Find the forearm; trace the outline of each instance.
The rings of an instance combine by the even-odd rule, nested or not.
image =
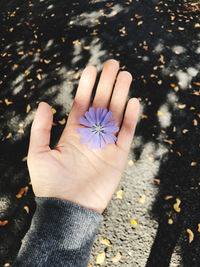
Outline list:
[[[44,266],[86,267],[88,264],[89,258],[95,235],[102,220],[102,215],[94,211],[89,210],[73,203],[53,198],[36,198],[37,208],[32,220],[31,226],[23,241],[21,248],[15,262],[12,267],[23,266],[41,267]]]

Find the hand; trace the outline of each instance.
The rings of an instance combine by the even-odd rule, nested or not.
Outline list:
[[[139,103],[137,99],[133,98],[129,100],[127,106],[123,123],[118,135],[116,144],[107,144],[105,149],[88,150],[88,145],[80,142],[80,134],[77,133],[77,128],[81,128],[77,118],[83,115],[88,109],[93,88],[95,83],[97,72],[95,66],[89,66],[84,69],[82,74],[72,108],[69,115],[68,121],[57,145],[54,149],[50,149],[49,145],[53,118],[51,107],[45,102],[41,102],[38,108],[32,125],[28,157],[28,165],[34,193],[38,197],[52,197],[70,201],[85,207],[96,211],[102,213],[107,206],[113,194],[117,187],[126,165],[128,153],[132,140],[137,121],[139,110]],[[126,71],[119,72],[118,76],[119,65],[117,61],[113,60],[108,60],[104,65],[103,70],[97,88],[96,94],[93,103],[94,108],[100,107],[107,108],[113,112],[112,120],[118,120],[118,126],[120,126],[132,77],[130,73]],[[114,84],[117,75],[116,85]]]

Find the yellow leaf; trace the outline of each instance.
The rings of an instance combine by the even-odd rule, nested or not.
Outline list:
[[[137,223],[135,219],[131,219],[130,221],[134,228],[135,227],[137,226]]]
[[[84,51],[85,50],[89,50],[90,48],[90,46],[83,46]]]
[[[9,99],[4,99],[6,105],[8,106],[12,104],[13,104],[13,102],[8,100]]]
[[[24,131],[21,127],[18,131],[18,133],[24,134]]]
[[[192,231],[190,230],[192,229],[187,229],[187,232],[189,236],[189,243],[191,243],[194,239],[194,235]]]
[[[180,109],[184,109],[186,106],[186,104],[179,104],[178,107]]]
[[[58,120],[59,124],[64,125],[66,123],[66,119],[64,117],[63,119],[59,121]]]
[[[122,256],[120,252],[118,252],[112,260],[112,262],[116,263],[119,262]]]
[[[168,224],[172,225],[173,223],[173,221],[170,217],[168,220]]]
[[[22,157],[22,162],[23,162],[27,161],[27,157],[26,155],[23,159]]]
[[[139,26],[143,24],[143,21],[139,21],[137,24],[137,26]]]
[[[96,259],[96,264],[103,264],[106,258],[106,255],[104,250],[102,253],[98,254],[97,258]]]
[[[146,201],[146,195],[142,195],[139,199],[139,201],[138,199],[139,203],[143,203],[142,204]]]
[[[25,196],[28,190],[28,186],[21,188],[19,192],[16,196],[16,198],[21,198],[24,194]]]
[[[12,133],[10,132],[6,137],[6,139],[10,139],[12,137]]]
[[[109,240],[104,238],[101,238],[99,242],[101,242],[99,243],[107,246],[112,247],[112,246]]]
[[[30,71],[29,70],[25,70],[24,73],[27,77],[30,73]]]
[[[78,79],[80,77],[80,73],[76,73],[78,74],[74,75],[74,79]]]
[[[52,108],[52,110],[53,116],[56,112],[56,109]]]
[[[27,213],[28,215],[29,213],[29,207],[28,206],[24,206],[24,208]]]
[[[133,166],[134,164],[133,160],[129,160],[128,164],[130,165],[128,166]]]
[[[116,195],[117,199],[123,199],[123,190],[118,190],[120,191],[117,191]]]
[[[44,61],[47,65],[48,64],[52,61],[50,60],[48,60],[44,59]]]
[[[179,213],[181,210],[179,206],[181,202],[180,199],[176,198],[176,202],[173,206],[174,210]]]
[[[38,80],[42,80],[42,78],[41,74],[38,73],[36,76]]]
[[[26,108],[26,113],[30,113],[29,112],[31,109],[31,107],[29,103]]]

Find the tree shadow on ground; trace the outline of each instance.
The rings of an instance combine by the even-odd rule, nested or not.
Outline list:
[[[60,121],[68,120],[59,97],[64,89],[66,78],[70,81],[66,90],[66,96],[74,97],[78,78],[82,70],[88,62],[102,64],[106,59],[113,57],[121,61],[121,69],[128,69],[133,75],[134,96],[140,97],[143,108],[143,115],[137,129],[137,135],[142,136],[142,146],[135,148],[134,152],[139,158],[146,143],[153,142],[157,148],[161,144],[168,148],[168,152],[162,160],[157,178],[161,182],[158,186],[159,192],[152,211],[152,215],[159,223],[158,231],[147,263],[147,267],[162,266],[169,266],[172,253],[178,241],[180,242],[183,267],[199,266],[200,258],[196,252],[200,244],[198,229],[198,223],[200,223],[199,204],[199,166],[193,162],[198,162],[199,150],[199,134],[198,130],[199,116],[199,78],[197,74],[199,68],[198,27],[194,28],[198,20],[197,14],[188,10],[184,6],[184,1],[122,1],[54,1],[1,1],[0,6],[1,43],[0,84],[1,88],[0,119],[1,126],[0,135],[2,141],[1,146],[0,166],[1,170],[0,191],[1,206],[0,220],[8,220],[8,224],[0,229],[2,240],[0,247],[0,264],[7,262],[12,262],[20,246],[20,241],[26,232],[30,224],[31,217],[35,209],[31,187],[26,166],[26,159],[32,112],[36,109],[38,101],[46,101],[55,108],[52,147],[55,143],[64,126]],[[193,242],[189,244],[186,229],[192,229],[195,237]],[[173,207],[177,197],[181,202],[180,206],[181,212],[176,212]],[[21,198],[15,198],[21,188],[30,188]],[[169,219],[173,220],[173,224],[169,224]],[[70,99],[65,100],[70,103]]]

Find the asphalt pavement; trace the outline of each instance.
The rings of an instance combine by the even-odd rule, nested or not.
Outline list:
[[[90,260],[90,266],[169,267],[200,267],[200,261],[200,188],[199,166],[200,162],[200,134],[199,130],[200,116],[200,34],[199,5],[183,0],[127,0],[105,1],[101,0],[81,1],[54,0],[40,1],[31,0],[11,1],[0,0],[0,119],[0,170],[1,174],[0,183],[0,266],[9,266],[18,252],[22,239],[29,227],[35,207],[26,161],[31,122],[39,101],[47,101],[55,110],[51,145],[53,147],[62,131],[72,104],[81,72],[89,64],[96,65],[99,72],[107,59],[114,58],[120,61],[121,70],[131,71],[133,79],[130,96],[139,97],[141,104],[141,112],[133,143],[130,152],[126,170],[119,186],[104,214],[104,220],[96,237]]]

